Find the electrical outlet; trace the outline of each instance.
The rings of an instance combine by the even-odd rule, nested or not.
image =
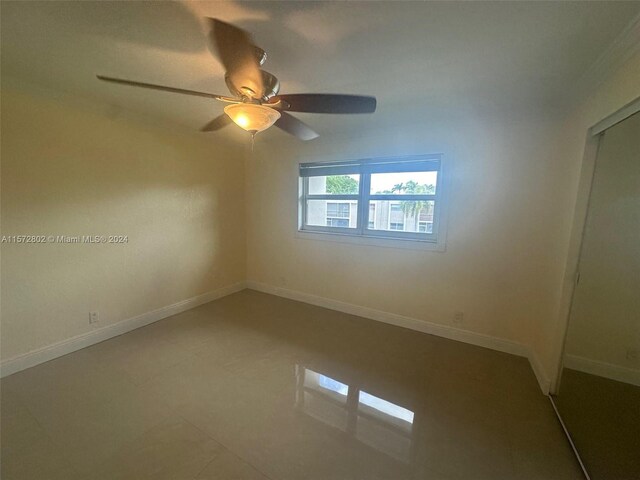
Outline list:
[[[640,350],[631,348],[629,349],[627,349],[626,356],[627,359],[632,360],[636,360],[640,358]]]
[[[93,311],[89,313],[89,324],[95,324],[99,322],[99,312],[97,311]]]
[[[464,313],[462,312],[455,312],[454,314],[453,323],[457,325],[462,325],[464,322]]]

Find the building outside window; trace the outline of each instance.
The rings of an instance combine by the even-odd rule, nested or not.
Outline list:
[[[389,205],[389,230],[393,230],[400,231],[404,230],[405,216],[402,206],[400,202],[390,202]]]
[[[339,203],[331,202],[327,202],[327,217],[349,218],[350,214],[349,202]]]
[[[376,212],[376,208],[375,204],[370,204],[369,207],[368,225],[367,229],[374,229],[375,227]]]
[[[330,227],[349,227],[350,209],[350,204],[347,202],[338,203],[334,202],[327,202],[326,207],[326,225]]]

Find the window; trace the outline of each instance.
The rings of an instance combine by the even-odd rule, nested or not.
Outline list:
[[[419,223],[418,228],[420,232],[431,233],[432,233],[433,229],[433,222],[425,221],[419,221]]]
[[[326,225],[330,227],[343,227],[347,228],[349,227],[349,223],[348,219],[331,218],[327,218],[327,222]]]
[[[388,216],[389,223],[388,230],[404,231],[404,218],[405,216],[400,202],[389,202],[389,218]],[[374,223],[374,227],[368,227],[371,229],[375,229],[375,220]]]
[[[343,202],[339,203],[335,202],[327,202],[326,205],[327,208],[326,213],[326,226],[333,227],[343,227],[347,228],[350,226],[351,210],[351,203],[347,202]]]
[[[309,163],[300,165],[300,196],[299,231],[330,233],[366,237],[375,237],[425,241],[435,243],[438,239],[438,221],[441,204],[441,155],[426,155],[424,156],[325,163]]]
[[[327,217],[334,217],[349,218],[350,213],[349,203],[341,203],[327,202]]]
[[[370,203],[369,207],[368,226],[369,229],[373,229],[375,224],[375,216],[376,208],[375,210],[375,205],[376,204]]]

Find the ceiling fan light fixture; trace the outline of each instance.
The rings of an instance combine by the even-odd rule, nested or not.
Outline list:
[[[272,108],[257,104],[243,103],[229,105],[224,108],[225,115],[226,113],[234,123],[243,129],[250,132],[260,132],[272,126],[281,116],[280,112]]]

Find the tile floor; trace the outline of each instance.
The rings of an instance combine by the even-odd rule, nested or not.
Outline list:
[[[256,292],[247,290],[3,379],[1,384],[2,442],[2,480],[186,479],[252,480],[349,479],[449,479],[508,479],[547,480],[582,479],[581,473],[547,399],[540,392],[527,360]]]

